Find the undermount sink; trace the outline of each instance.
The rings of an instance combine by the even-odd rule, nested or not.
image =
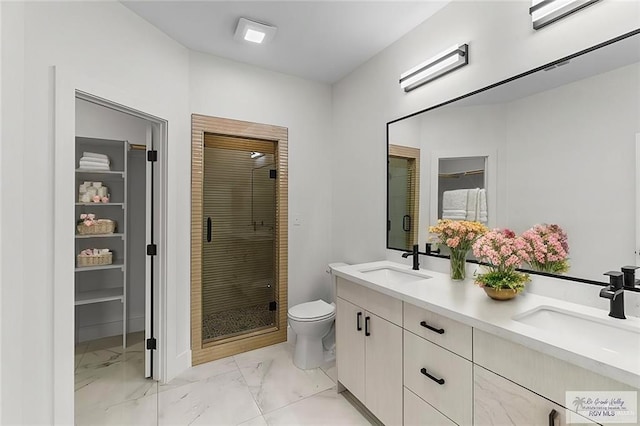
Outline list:
[[[411,270],[396,269],[391,267],[386,266],[373,269],[363,270],[359,271],[362,273],[369,279],[390,284],[403,284],[431,278],[430,276]]]
[[[582,342],[588,345],[610,353],[627,354],[640,353],[640,329],[626,324],[624,320],[611,319],[604,313],[602,318],[548,306],[541,306],[531,310],[517,315],[512,318],[517,321],[551,333],[561,339]]]

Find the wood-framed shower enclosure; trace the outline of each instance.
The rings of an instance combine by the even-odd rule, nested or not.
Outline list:
[[[288,129],[283,127],[215,117],[192,114],[191,240],[191,334],[192,364],[195,365],[254,349],[286,341],[287,337],[288,217]],[[274,144],[274,158],[276,170],[275,193],[274,266],[276,290],[274,295],[277,306],[274,326],[245,333],[213,341],[203,341],[203,243],[205,231],[203,226],[204,214],[204,168],[205,136],[213,135],[228,139],[235,138],[239,144],[249,144],[251,140],[261,143],[270,142]]]

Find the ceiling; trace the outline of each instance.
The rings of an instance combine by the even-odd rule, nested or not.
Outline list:
[[[125,6],[189,49],[218,56],[311,80],[328,83],[336,82],[417,26],[447,4],[451,0],[387,1],[264,1],[121,1]],[[257,45],[234,40],[235,27],[240,17],[258,21],[278,27],[275,37],[268,45]]]

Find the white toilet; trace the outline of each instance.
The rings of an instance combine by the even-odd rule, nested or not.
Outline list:
[[[305,369],[311,369],[319,367],[324,362],[323,343],[323,339],[332,329],[336,314],[335,302],[330,304],[320,299],[310,302],[303,303],[292,307],[288,310],[289,323],[296,336],[296,341],[293,361],[298,368]]]

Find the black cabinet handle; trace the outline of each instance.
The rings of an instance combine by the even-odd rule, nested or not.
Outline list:
[[[357,315],[357,331],[361,331],[362,329],[361,322],[362,312],[358,312]]]
[[[207,242],[211,242],[212,226],[212,222],[210,217],[208,217],[207,220]]]
[[[365,336],[369,336],[371,335],[369,329],[370,317],[368,316],[366,317],[365,318]]]
[[[441,378],[437,378],[431,375],[427,372],[426,368],[421,368],[420,372],[424,375],[426,376],[440,385],[443,385],[445,382],[445,380]]]
[[[552,409],[548,417],[548,425],[551,426],[555,426],[555,419],[557,418],[558,412],[554,409]]]
[[[441,328],[440,329],[436,329],[436,328],[429,325],[424,321],[421,321],[420,324],[421,326],[426,328],[430,330],[439,334],[444,334],[445,332],[445,330]]]

